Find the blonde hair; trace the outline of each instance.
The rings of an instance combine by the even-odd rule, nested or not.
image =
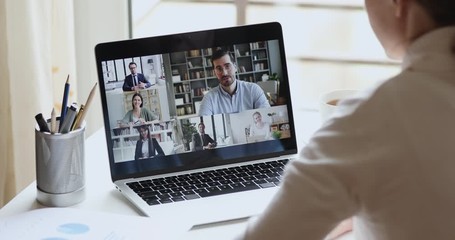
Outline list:
[[[262,116],[260,112],[259,111],[255,111],[257,112],[254,112],[252,116],[253,118],[253,122],[256,123],[255,116],[255,115],[259,115],[262,119]]]

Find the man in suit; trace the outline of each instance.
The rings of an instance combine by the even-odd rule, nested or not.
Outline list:
[[[195,151],[209,149],[215,148],[217,144],[208,134],[205,134],[205,126],[202,122],[198,124],[198,127],[199,133],[197,133],[193,134],[192,138],[193,146],[193,151]]]
[[[147,80],[143,74],[137,72],[136,70],[137,66],[135,62],[129,62],[129,67],[131,74],[126,77],[124,81],[123,87],[123,91],[135,91],[147,88],[151,86],[151,83]]]

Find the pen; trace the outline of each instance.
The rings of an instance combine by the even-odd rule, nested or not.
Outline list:
[[[82,111],[81,116],[76,125],[74,129],[75,129],[79,128],[84,120],[85,117],[88,109],[89,108],[92,101],[94,95],[96,91],[97,81],[94,86],[92,88],[90,92],[86,102],[84,106],[83,113]]]
[[[77,109],[74,104],[72,105],[71,105],[63,122],[60,128],[60,133],[64,134],[69,132],[77,113]]]
[[[70,85],[69,82],[69,74],[68,74],[64,89],[63,97],[62,101],[61,112],[60,119],[60,123],[64,122],[66,116],[67,110],[67,104],[69,92]],[[59,130],[61,131],[62,125],[61,123],[59,126]]]
[[[49,128],[46,122],[41,113],[40,113],[36,115],[35,118],[39,126],[40,132],[50,132]]]
[[[53,108],[51,114],[51,131],[49,131],[53,134],[55,134],[57,132],[57,128],[56,117],[55,108]]]

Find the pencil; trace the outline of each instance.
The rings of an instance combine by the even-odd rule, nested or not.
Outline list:
[[[55,108],[52,108],[51,117],[51,134],[55,134],[57,131],[56,115]]]
[[[96,82],[95,84],[90,92],[86,102],[84,106],[84,110],[83,110],[79,119],[74,129],[80,128],[80,127],[83,122],[86,115],[87,111],[89,108],[96,91],[95,92],[97,84]]]
[[[64,125],[60,123],[63,123],[67,110],[67,104],[69,92],[70,87],[69,80],[69,74],[68,74],[64,89],[63,97],[62,102],[61,110],[60,121],[59,129],[61,132],[61,126]]]
[[[71,130],[72,131],[76,129],[77,129],[78,124],[83,114],[85,108],[84,104],[81,104],[81,105],[74,121],[72,125]]]

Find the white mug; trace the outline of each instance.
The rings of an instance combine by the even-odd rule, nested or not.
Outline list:
[[[354,95],[358,92],[358,90],[350,89],[338,89],[340,90],[335,90],[322,95],[320,99],[320,112],[322,121],[324,122],[330,118],[333,113],[337,109],[337,105],[339,101],[345,99]]]

